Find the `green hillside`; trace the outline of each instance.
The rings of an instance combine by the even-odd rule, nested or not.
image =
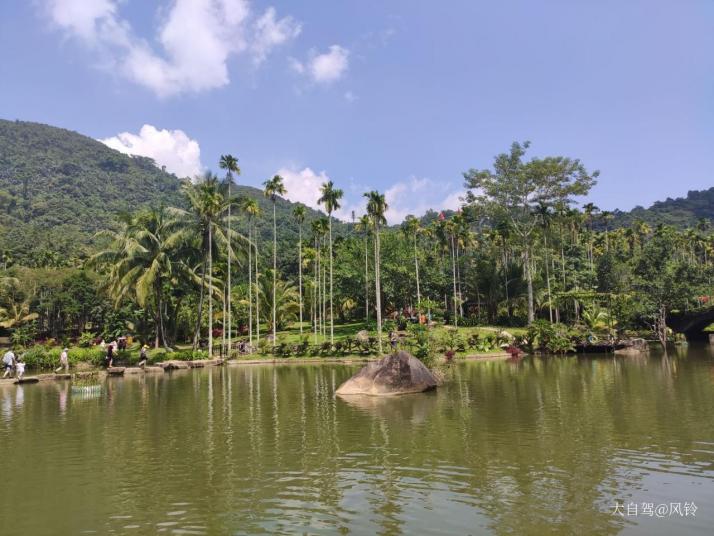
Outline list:
[[[648,208],[638,206],[630,211],[621,211],[617,210],[613,212],[613,226],[630,226],[634,221],[642,220],[653,226],[660,224],[667,224],[682,228],[696,225],[701,219],[714,220],[714,187],[705,190],[697,191],[689,191],[686,197],[682,198],[668,199],[656,202]]]
[[[134,211],[142,207],[154,205],[181,206],[183,198],[180,192],[180,181],[176,176],[162,171],[150,158],[129,156],[116,151],[93,139],[72,131],[36,123],[0,120],[0,262],[8,261],[31,266],[62,266],[84,257],[92,250],[94,234],[99,230],[116,227],[119,213]],[[236,194],[257,198],[263,213],[257,224],[262,241],[272,240],[272,205],[259,189],[238,185]],[[293,203],[279,198],[276,206],[279,241],[295,243],[299,229],[292,216]],[[309,229],[310,222],[322,215],[318,211],[308,210],[305,229]],[[343,224],[335,224],[336,236],[344,233],[348,227]]]

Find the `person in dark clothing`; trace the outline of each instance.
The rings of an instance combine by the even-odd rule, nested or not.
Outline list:
[[[108,368],[113,366],[114,350],[114,345],[110,343],[107,347],[106,362],[107,368]]]

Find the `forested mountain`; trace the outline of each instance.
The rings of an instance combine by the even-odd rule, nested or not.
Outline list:
[[[128,156],[112,149],[98,141],[72,131],[37,123],[0,120],[0,263],[8,262],[40,267],[72,265],[89,254],[94,248],[93,237],[98,230],[116,227],[120,213],[132,213],[144,206],[181,206],[184,201],[179,178],[162,170],[149,158]],[[652,225],[664,223],[681,227],[694,226],[701,218],[714,219],[714,187],[706,191],[690,191],[686,198],[668,199],[646,208],[638,207],[628,212],[614,210],[610,227],[625,227],[640,219]],[[292,265],[296,254],[291,246],[297,239],[298,227],[293,215],[294,203],[278,198],[276,206],[279,246],[286,245],[281,261],[282,266]],[[261,208],[261,215],[256,222],[260,241],[272,241],[272,204],[259,189],[241,185],[242,177],[237,177],[236,195],[256,198]],[[323,215],[319,212],[307,208],[304,227],[305,237],[309,233],[311,222]],[[333,229],[336,239],[350,232],[351,225],[336,222]],[[430,211],[421,217],[421,223],[425,225],[438,218],[438,212]],[[240,215],[236,228],[245,233],[246,220]],[[597,218],[594,226],[604,226]]]
[[[656,202],[648,208],[638,206],[630,211],[614,210],[612,225],[616,227],[629,227],[634,222],[641,220],[653,226],[660,224],[667,224],[682,228],[695,226],[701,219],[714,220],[714,187],[700,191],[689,191],[686,197],[682,198],[668,199]]]
[[[31,266],[63,266],[85,257],[93,248],[93,236],[98,230],[116,228],[119,213],[129,213],[146,206],[180,206],[184,201],[179,178],[162,170],[149,158],[128,156],[106,146],[98,141],[72,131],[36,123],[0,120],[0,256],[0,262],[20,263]],[[257,198],[262,213],[256,224],[262,240],[270,240],[272,236],[272,204],[259,189],[238,185],[236,194]],[[299,230],[292,215],[293,203],[279,198],[276,206],[279,240],[295,242]],[[305,229],[309,229],[310,222],[319,217],[321,213],[307,209]],[[346,226],[337,223],[334,230],[338,236],[344,232]]]

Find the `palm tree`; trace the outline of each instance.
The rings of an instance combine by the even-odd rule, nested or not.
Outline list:
[[[21,287],[20,280],[15,277],[8,276],[0,277],[0,295],[3,305],[0,309],[0,327],[6,328],[12,328],[28,322],[31,322],[39,318],[39,314],[31,311],[31,307],[32,303],[35,298],[35,289],[24,293]]]
[[[329,240],[329,258],[330,280],[330,344],[334,345],[334,330],[333,307],[333,260],[332,237],[332,213],[340,208],[339,200],[343,197],[343,190],[334,188],[333,180],[322,184],[321,191],[321,196],[318,201],[319,205],[323,203],[328,214]]]
[[[417,310],[421,313],[421,296],[420,289],[419,268],[417,244],[417,238],[420,231],[420,223],[418,219],[411,215],[408,215],[402,225],[402,230],[406,237],[413,240],[416,285],[417,305]]]
[[[185,241],[181,222],[164,206],[141,212],[134,216],[124,218],[123,227],[120,231],[107,231],[99,233],[110,238],[112,242],[108,249],[98,252],[89,259],[89,265],[108,268],[107,289],[117,306],[124,298],[134,299],[140,307],[147,307],[152,298],[155,311],[154,316],[156,328],[155,343],[157,349],[161,343],[168,346],[164,323],[164,301],[165,283],[174,284],[176,276],[182,271],[186,272],[186,266],[176,261],[176,250]]]
[[[233,181],[233,175],[240,175],[241,171],[238,165],[238,159],[231,155],[227,154],[221,156],[219,163],[220,168],[226,170],[226,181],[228,185],[228,191],[227,193],[229,200],[227,216],[227,235],[231,236],[231,185]],[[228,336],[227,341],[228,357],[230,357],[232,346],[232,318],[231,295],[231,268],[232,262],[231,247],[228,248],[227,271],[227,304],[224,305],[224,316],[227,308],[228,313],[227,326]]]
[[[221,242],[229,252],[232,246],[221,225],[220,221],[230,205],[231,201],[227,196],[227,185],[210,172],[206,172],[196,183],[185,181],[182,188],[190,206],[187,211],[174,209],[186,222],[185,232],[192,233],[199,237],[201,241],[201,249],[206,259],[202,266],[201,273],[201,296],[199,302],[199,312],[196,333],[194,337],[194,348],[197,344],[202,310],[203,296],[203,290],[208,278],[208,300],[209,304],[208,317],[208,355],[212,358],[213,334],[213,252],[216,242]]]
[[[256,250],[256,275],[257,273],[257,238],[253,239],[253,232],[254,220],[260,213],[260,207],[255,199],[246,197],[241,200],[241,210],[247,215],[248,223],[248,292],[249,314],[248,313],[249,344],[252,349],[253,342],[253,276],[253,257],[252,252],[254,247]],[[259,340],[259,327],[257,327],[257,336]],[[259,319],[256,324],[259,326]]]
[[[364,236],[365,256],[365,309],[366,321],[369,322],[369,279],[368,262],[369,236],[371,225],[371,221],[369,216],[365,213],[360,219],[357,224],[357,229],[362,232]]]
[[[378,339],[378,344],[380,355],[382,352],[382,330],[381,307],[380,254],[380,225],[386,224],[385,214],[388,208],[384,195],[376,191],[371,191],[363,195],[367,200],[367,213],[371,219],[374,230],[375,238],[375,282],[376,304]]]
[[[299,233],[298,250],[299,285],[299,313],[300,333],[302,336],[303,330],[303,296],[302,273],[302,233],[306,212],[306,208],[303,204],[298,204],[294,207],[293,214],[298,224]]]
[[[276,175],[264,182],[264,195],[272,201],[273,207],[273,273],[273,316],[272,327],[273,347],[275,347],[276,341],[276,302],[275,297],[277,266],[277,241],[276,218],[276,202],[277,196],[286,194],[286,190],[283,183],[283,177]]]

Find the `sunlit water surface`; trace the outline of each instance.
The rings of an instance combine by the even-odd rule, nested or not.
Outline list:
[[[0,534],[251,534],[255,533],[450,534],[711,534],[714,529],[714,351],[708,347],[682,349],[668,357],[527,358],[517,363],[503,361],[459,363],[448,373],[449,381],[435,393],[384,399],[339,399],[333,391],[358,368],[347,365],[238,366],[107,380],[101,397],[76,397],[65,383],[0,387],[0,447],[2,451],[0,517]],[[696,515],[649,515],[642,512],[642,503],[664,504],[695,503]],[[638,515],[618,514],[614,504],[638,504]]]

